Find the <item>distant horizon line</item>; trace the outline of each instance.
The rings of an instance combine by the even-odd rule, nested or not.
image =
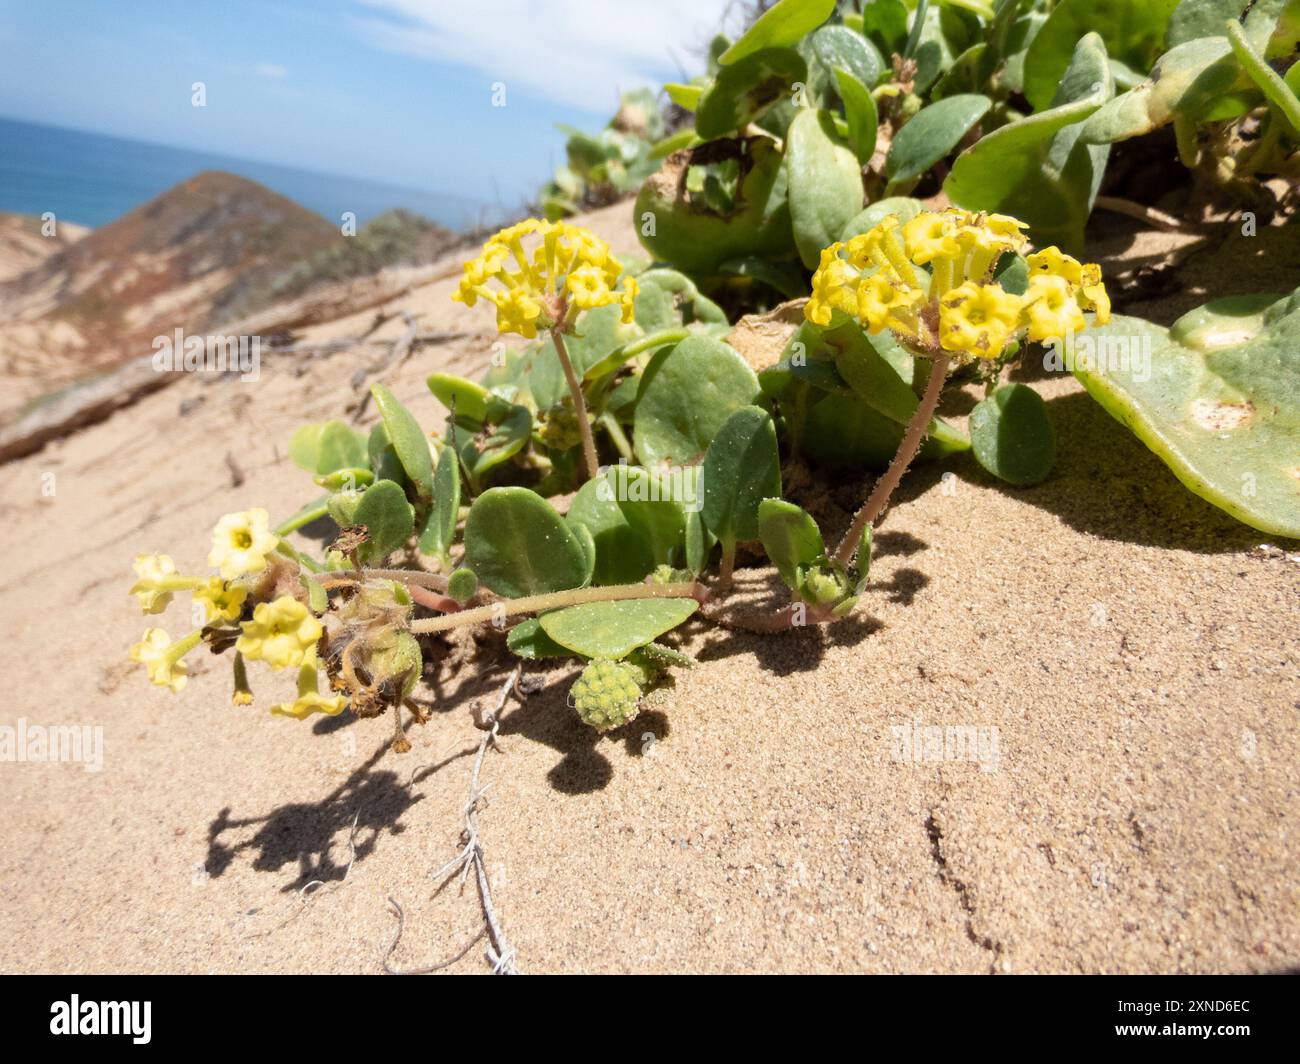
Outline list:
[[[0,112],[0,120],[36,128],[50,129],[109,140],[226,160],[310,176],[358,182],[397,192],[444,197],[474,208],[505,209],[503,204],[432,188],[424,189],[359,175],[321,170],[310,167],[289,165],[283,163],[151,140],[122,136],[116,134],[18,117]],[[255,179],[242,174],[235,174],[257,183]]]

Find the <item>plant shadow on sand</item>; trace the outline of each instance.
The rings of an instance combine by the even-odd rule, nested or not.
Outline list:
[[[473,755],[473,747],[466,746],[435,764],[414,765],[408,760],[397,763],[395,769],[374,770],[388,754],[388,738],[336,788],[317,803],[287,803],[262,816],[234,817],[229,806],[222,809],[208,827],[208,852],[204,867],[209,876],[220,877],[242,853],[253,851],[252,869],[261,872],[279,872],[287,865],[297,863],[297,875],[280,889],[285,893],[299,891],[311,883],[328,883],[344,880],[351,865],[372,854],[384,834],[399,835],[405,830],[400,817],[421,799],[413,785],[455,760]],[[357,722],[348,712],[327,721],[324,731],[334,732]],[[251,828],[253,834],[233,842]]]

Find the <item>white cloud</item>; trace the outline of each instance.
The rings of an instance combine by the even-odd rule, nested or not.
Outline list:
[[[256,65],[255,72],[261,76],[277,80],[285,78],[287,74],[286,68],[277,64],[264,62]]]
[[[353,16],[354,23],[373,44],[386,50],[469,66],[483,72],[487,80],[527,89],[547,99],[597,113],[608,114],[615,108],[619,92],[645,84],[654,86],[680,77],[679,63],[698,68],[703,66],[696,54],[718,29],[733,0],[652,0],[643,4],[622,0],[476,0],[472,3],[450,3],[445,0],[356,0],[371,13]]]

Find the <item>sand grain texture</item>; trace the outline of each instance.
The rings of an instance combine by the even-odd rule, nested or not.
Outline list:
[[[763,638],[687,629],[702,664],[625,731],[599,739],[565,704],[570,667],[550,670],[543,690],[509,709],[482,778],[490,785],[480,821],[500,914],[523,971],[1266,972],[1300,966],[1300,807],[1295,554],[1252,550],[1265,539],[1195,498],[1069,379],[1043,382],[1062,443],[1055,476],[1032,490],[999,487],[969,459],[910,473],[880,531],[872,583],[858,618],[831,631]],[[228,663],[199,655],[182,698],[149,686],[124,655],[147,623],[187,631],[186,601],[146,621],[126,593],[135,552],[168,551],[183,570],[204,566],[211,526],[222,513],[259,504],[285,516],[316,493],[285,453],[294,426],[340,413],[362,356],[319,358],[304,376],[269,358],[260,383],[185,381],[0,472],[11,560],[3,579],[9,697],[3,722],[102,724],[107,742],[102,773],[71,765],[1,764],[0,965],[5,971],[378,972],[396,926],[385,898],[400,900],[408,921],[393,964],[414,967],[454,953],[481,924],[474,890],[435,892],[430,873],[455,853],[476,741],[470,708],[489,705],[509,663],[490,659],[446,687],[446,702],[404,758],[388,754],[386,722],[294,722],[265,712],[291,682],[256,671],[257,708],[230,707]],[[443,280],[402,299],[426,328],[471,330],[469,339],[419,351],[392,384],[428,428],[441,417],[422,380],[434,368],[468,372],[486,363],[491,322],[446,300],[454,282]],[[998,728],[998,764],[897,762],[892,729],[917,723]],[[623,252],[635,247],[621,207],[593,219]],[[356,334],[373,314],[313,328],[310,339]],[[770,572],[742,571],[744,594],[775,595]],[[487,971],[479,946],[449,970]],[[231,488],[227,451],[247,478]],[[45,473],[55,474],[55,497],[40,495]]]

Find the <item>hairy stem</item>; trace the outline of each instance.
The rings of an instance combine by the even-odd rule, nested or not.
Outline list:
[[[703,591],[695,582],[679,582],[666,584],[636,584],[581,588],[500,601],[489,605],[461,611],[441,617],[414,621],[408,628],[414,634],[429,634],[486,622],[500,622],[507,617],[553,609],[590,602],[654,598],[698,598]]]
[[[566,380],[578,422],[586,468],[586,479],[594,478],[598,474],[599,466],[590,423],[580,384],[569,358],[562,333],[558,327],[551,330],[553,340]]]
[[[940,353],[933,357],[930,375],[926,388],[908,425],[898,450],[888,469],[877,482],[866,502],[856,515],[851,525],[835,551],[834,559],[845,567],[850,565],[862,539],[864,531],[884,510],[894,490],[919,449],[938,403],[950,362],[948,354]]]

